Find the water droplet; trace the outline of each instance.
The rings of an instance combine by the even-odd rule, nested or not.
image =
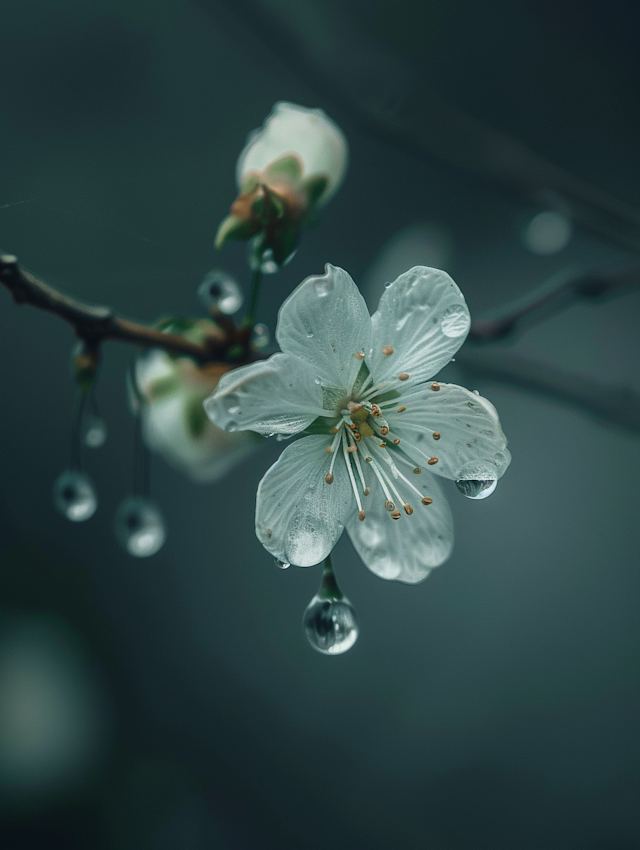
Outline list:
[[[312,332],[308,332],[307,334],[307,338],[310,339],[312,339],[314,335]]]
[[[116,511],[115,520],[115,530],[117,538],[125,550],[134,557],[148,557],[159,551],[166,539],[166,531],[164,521],[158,508],[148,499],[136,496],[131,496],[124,500]]]
[[[286,570],[287,569],[291,566],[288,562],[281,560],[277,558],[274,558],[274,560],[275,566],[282,570]]]
[[[88,520],[95,512],[97,508],[97,497],[95,489],[89,477],[83,473],[73,470],[67,470],[60,475],[54,484],[53,496],[55,505],[62,515],[71,521],[78,522]]]
[[[317,377],[314,379],[314,383],[317,385],[320,385],[321,383],[321,379]]]
[[[315,282],[315,292],[318,298],[322,298],[326,297],[333,291],[334,287],[333,281],[325,278],[318,278]]]
[[[535,215],[528,224],[523,234],[525,246],[533,253],[540,255],[550,255],[558,252],[565,247],[571,238],[572,226],[570,219],[558,212],[547,210]]]
[[[304,614],[303,621],[303,627],[310,644],[318,651],[324,654],[333,655],[342,654],[351,648],[357,640],[359,630],[355,610],[349,601],[345,598],[326,598],[316,595],[311,601]]]
[[[494,492],[497,486],[497,480],[493,479],[479,480],[467,479],[465,480],[457,480],[456,485],[459,491],[468,498],[476,500],[480,500],[488,497]]]
[[[92,416],[88,418],[84,434],[84,443],[87,447],[94,448],[98,448],[105,444],[107,437],[107,427],[106,422],[100,417]]]
[[[250,341],[253,348],[260,349],[264,349],[269,345],[270,339],[270,333],[268,327],[263,323],[257,323],[253,328]]]
[[[385,284],[385,288],[387,289],[391,287],[393,282],[391,281],[387,281]]]
[[[239,415],[241,412],[241,408],[237,405],[235,405],[228,408],[228,413],[232,415]]]
[[[461,305],[452,305],[445,310],[440,319],[441,329],[444,335],[450,338],[455,338],[463,335],[468,331],[470,324],[470,318],[467,310]]]
[[[222,270],[214,270],[207,274],[198,289],[198,297],[205,307],[210,308],[215,307],[221,312],[230,316],[239,310],[243,302],[243,295],[238,285],[232,277]]]

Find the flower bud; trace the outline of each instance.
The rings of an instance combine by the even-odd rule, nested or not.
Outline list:
[[[348,158],[348,147],[342,131],[320,109],[309,109],[286,102],[276,104],[262,128],[251,133],[238,161],[236,173],[239,193],[231,208],[230,214],[220,225],[216,238],[216,247],[220,248],[230,238],[248,239],[259,234],[258,251],[270,250],[276,263],[281,266],[296,248],[300,229],[316,209],[324,205],[337,190],[344,177]]]

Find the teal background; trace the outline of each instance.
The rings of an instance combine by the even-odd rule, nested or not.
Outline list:
[[[345,538],[333,559],[342,588],[359,611],[361,638],[345,657],[326,658],[308,648],[300,618],[320,579],[320,569],[278,571],[252,534],[256,484],[281,448],[271,444],[217,485],[198,487],[154,457],[152,489],[168,520],[169,540],[157,557],[137,562],[120,551],[111,531],[112,515],[130,486],[133,431],[123,380],[133,350],[115,343],[106,345],[98,397],[110,431],[106,446],[85,456],[102,501],[96,516],[74,527],[54,512],[51,485],[66,463],[73,394],[68,365],[73,336],[65,325],[38,311],[14,305],[4,289],[0,297],[0,643],[19,617],[56,618],[83,659],[77,677],[94,683],[88,711],[99,718],[85,773],[53,787],[0,782],[0,846],[13,850],[47,847],[158,850],[214,848],[400,848],[408,850],[631,850],[639,845],[638,622],[638,435],[553,401],[488,380],[474,385],[497,406],[514,463],[490,500],[473,504],[448,487],[458,533],[453,558],[419,587],[383,582],[367,571]],[[423,221],[445,230],[452,245],[445,267],[462,287],[474,317],[525,293],[559,270],[631,266],[637,259],[578,230],[561,253],[543,258],[525,251],[518,233],[537,208],[506,196],[494,185],[477,185],[374,137],[262,29],[250,26],[250,4],[180,0],[157,2],[10,2],[3,3],[0,90],[0,247],[56,287],[141,320],[197,311],[195,288],[209,268],[221,265],[247,284],[243,246],[234,244],[215,257],[212,238],[234,195],[236,159],[248,131],[258,126],[278,99],[324,108],[346,132],[352,153],[348,177],[288,266],[264,284],[259,318],[274,329],[278,306],[297,283],[329,262],[342,266],[375,298],[375,263],[383,244],[404,228]],[[539,0],[511,3],[272,0],[261,4],[278,32],[287,33],[318,68],[393,121],[394,109],[422,87],[525,143],[542,155],[630,202],[640,202],[638,18],[633,4]],[[601,303],[578,305],[495,349],[591,378],[596,392],[623,385],[638,390],[640,293]],[[428,129],[431,115],[421,110],[415,120]]]

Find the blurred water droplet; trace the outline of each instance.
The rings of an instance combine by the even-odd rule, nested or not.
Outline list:
[[[316,595],[311,601],[304,614],[303,625],[309,643],[318,651],[324,654],[335,655],[348,651],[356,642],[358,635],[358,628],[355,610],[351,604],[346,598],[336,599],[329,599]]]
[[[272,249],[268,248],[262,254],[260,269],[263,274],[275,274],[278,270],[278,265],[273,258],[273,253]]]
[[[291,566],[288,562],[281,560],[277,558],[274,558],[274,560],[275,566],[282,570],[286,570],[287,569]]]
[[[320,385],[321,383],[321,379],[317,377],[314,379],[314,383],[317,385]]]
[[[94,448],[99,448],[106,442],[107,436],[107,426],[105,421],[100,417],[91,415],[88,419],[85,427],[84,438],[84,443],[87,447]]]
[[[96,511],[98,502],[95,489],[89,477],[83,473],[73,470],[67,470],[61,474],[55,482],[53,493],[55,506],[63,516],[74,522],[80,522],[89,519]]]
[[[214,270],[207,274],[198,289],[198,296],[201,302],[209,309],[215,307],[221,312],[230,316],[239,310],[243,302],[243,295],[238,285],[232,277],[222,270]]]
[[[497,486],[497,479],[477,480],[473,480],[457,480],[456,485],[459,491],[468,498],[476,500],[480,500],[488,497],[494,492]]]
[[[264,349],[269,345],[270,339],[270,333],[268,327],[263,323],[257,323],[253,328],[250,342],[253,348],[260,349]]]
[[[525,246],[533,253],[540,255],[550,255],[558,252],[566,246],[571,236],[572,227],[570,219],[560,213],[550,210],[541,212],[533,217],[527,226],[523,235]]]
[[[117,538],[125,550],[134,557],[148,557],[159,551],[166,539],[166,531],[163,517],[155,504],[146,498],[135,496],[131,496],[124,500],[116,511],[115,520],[115,530]]]
[[[466,333],[470,325],[470,318],[466,309],[460,305],[451,305],[442,315],[440,321],[442,331],[448,338],[455,338],[461,336]]]

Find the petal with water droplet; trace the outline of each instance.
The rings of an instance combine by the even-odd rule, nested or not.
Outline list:
[[[331,459],[326,450],[331,438],[318,435],[304,437],[287,447],[278,460],[266,473],[258,488],[256,510],[256,533],[260,541],[273,556],[285,562],[302,567],[315,565],[327,557],[343,531],[345,517],[354,499],[345,465],[335,464],[333,483],[327,484],[325,480]]]
[[[510,454],[507,449],[507,440],[502,430],[496,410],[488,400],[460,386],[441,383],[436,393],[430,387],[417,389],[403,398],[404,412],[389,414],[389,424],[401,440],[408,455],[419,465],[425,465],[430,457],[438,457],[438,462],[429,467],[431,471],[448,479],[497,479],[504,473],[510,462]],[[433,432],[439,432],[439,439],[433,440]]]
[[[398,277],[383,293],[377,311],[372,317],[374,348],[368,365],[377,382],[394,379],[401,373],[407,373],[411,383],[423,382],[432,377],[451,360],[466,338],[470,325],[470,317],[464,297],[455,283],[446,272],[418,265]],[[389,345],[395,350],[391,356],[384,355],[381,349]]]
[[[371,335],[371,321],[366,303],[348,272],[327,263],[324,276],[309,277],[298,286],[280,308],[276,337],[282,350],[298,357],[315,366],[314,375],[319,376],[324,384],[344,390],[348,394],[352,387],[362,362],[355,354],[369,351]]]
[[[224,430],[232,431],[251,430],[264,435],[278,434],[291,435],[301,431],[323,412],[322,389],[314,382],[315,372],[310,364],[290,354],[277,353],[265,361],[238,368],[223,375],[214,393],[204,401],[204,409],[213,423]]]
[[[414,506],[414,512],[409,516],[403,513],[400,519],[394,521],[385,507],[385,497],[377,480],[371,477],[371,491],[364,501],[366,516],[365,521],[359,521],[355,512],[349,516],[346,527],[354,547],[368,568],[379,577],[413,584],[422,581],[432,569],[442,564],[450,555],[453,545],[453,522],[450,508],[437,480],[426,471],[419,475],[412,475],[410,467],[402,464],[401,470],[425,495],[433,500],[432,504],[422,505],[419,498],[400,482],[396,482],[402,495]]]

